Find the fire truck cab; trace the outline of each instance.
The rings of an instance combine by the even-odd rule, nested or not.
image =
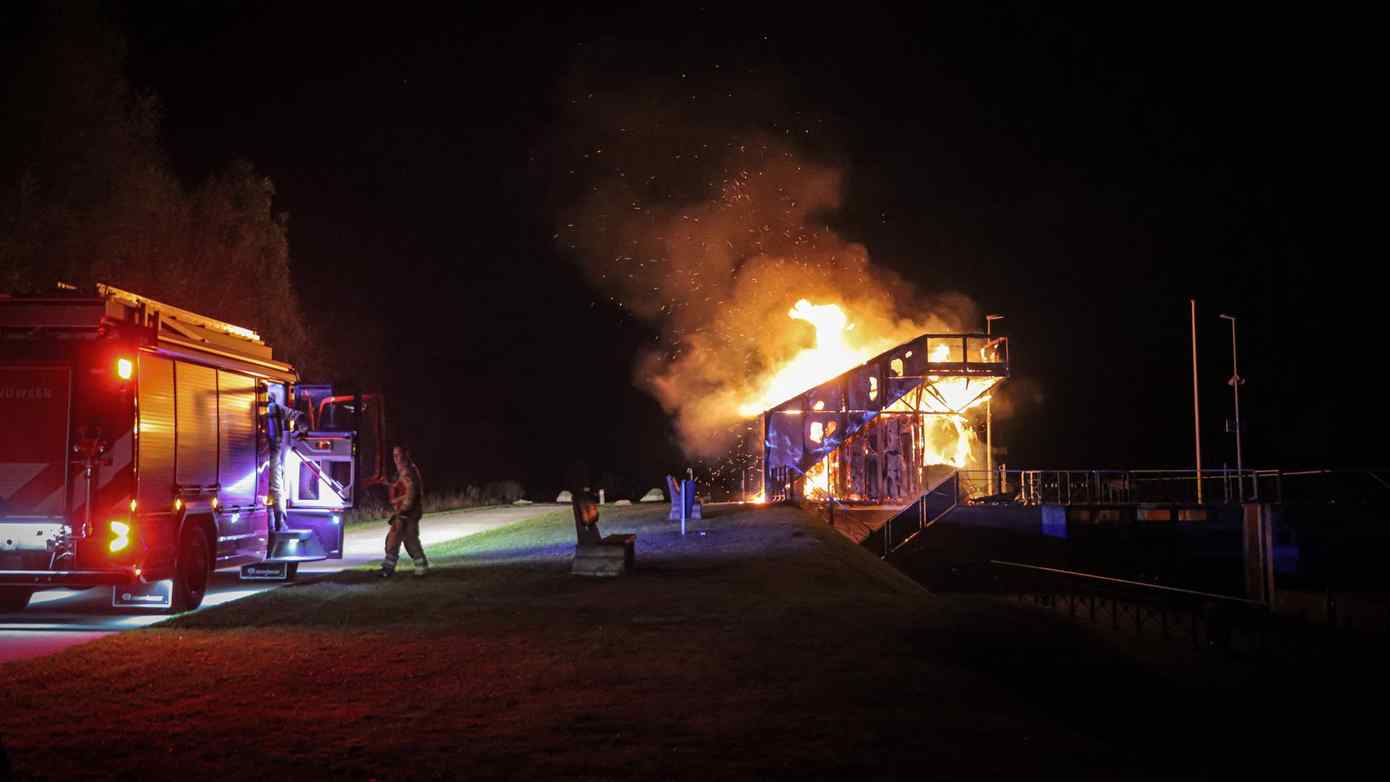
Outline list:
[[[382,399],[372,394],[335,394],[329,386],[302,384],[294,367],[278,360],[255,332],[105,285],[89,290],[64,289],[47,296],[0,296],[0,586],[0,611],[21,610],[36,590],[109,586],[113,606],[189,610],[201,604],[212,571],[240,566],[243,578],[292,579],[299,562],[343,557],[343,516],[368,487],[385,482]],[[288,532],[272,532],[268,501],[271,452],[266,417],[268,395],[274,386],[302,415],[283,457]]]

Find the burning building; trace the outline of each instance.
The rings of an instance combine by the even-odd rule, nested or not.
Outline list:
[[[966,415],[987,401],[992,390],[1009,376],[1007,338],[973,333],[927,333],[893,347],[832,378],[816,384],[758,414],[755,430],[761,433],[751,494],[769,501],[813,499],[872,504],[904,504],[930,488],[934,477],[944,471],[984,466],[983,450]]]

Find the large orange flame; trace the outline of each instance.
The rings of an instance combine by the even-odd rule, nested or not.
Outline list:
[[[852,347],[847,338],[853,326],[840,306],[833,304],[816,305],[805,299],[799,299],[787,314],[790,318],[810,323],[816,330],[815,346],[802,350],[764,382],[759,391],[740,404],[739,411],[742,417],[754,416],[771,407],[832,378],[862,363],[872,355],[873,346]]]

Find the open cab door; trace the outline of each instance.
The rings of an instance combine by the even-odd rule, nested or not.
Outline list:
[[[327,386],[296,386],[294,406],[304,413],[285,456],[284,468],[288,532],[272,532],[265,563],[243,567],[243,578],[284,580],[292,577],[299,562],[343,558],[346,512],[355,507],[372,485],[385,484],[384,405],[380,394],[334,395]]]

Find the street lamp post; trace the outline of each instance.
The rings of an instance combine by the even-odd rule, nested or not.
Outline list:
[[[1194,434],[1196,457],[1196,486],[1197,500],[1199,504],[1203,504],[1202,467],[1200,431],[1200,409],[1198,385],[1198,371],[1196,325],[1196,304],[1195,299],[1190,299],[1191,325],[1191,341],[1193,376],[1194,418]]]
[[[996,494],[993,458],[992,433],[992,396],[993,390],[990,391],[991,396],[986,401],[986,425],[987,441],[986,445],[987,455],[987,484],[988,488],[987,493],[992,496]],[[987,337],[992,335],[992,321],[1004,319],[1004,315],[988,314],[986,318],[986,329]]]
[[[1231,327],[1233,374],[1228,383],[1233,388],[1234,402],[1236,449],[1238,485],[1242,487],[1241,491],[1243,500],[1243,464],[1242,435],[1239,400],[1239,387],[1245,382],[1238,373],[1236,327],[1236,317],[1221,313],[1220,317],[1230,321]]]

